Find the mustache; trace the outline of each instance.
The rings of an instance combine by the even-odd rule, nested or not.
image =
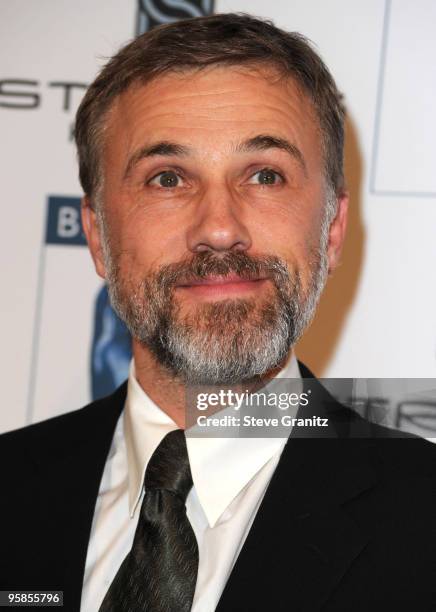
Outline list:
[[[236,274],[243,280],[255,280],[261,277],[268,277],[278,286],[290,281],[290,275],[287,265],[284,260],[272,255],[253,256],[241,251],[228,252],[218,255],[211,251],[205,251],[196,254],[192,257],[183,260],[179,262],[165,265],[155,275],[155,281],[158,287],[166,292],[171,291],[176,285],[189,283],[197,280],[201,280],[212,275],[226,276]]]

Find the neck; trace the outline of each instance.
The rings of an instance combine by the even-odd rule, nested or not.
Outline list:
[[[132,348],[135,365],[136,379],[144,391],[157,406],[162,410],[176,423],[179,428],[185,429],[186,413],[186,384],[160,364],[148,349],[143,346],[137,341],[133,340]],[[252,381],[248,385],[257,389],[276,376],[284,366],[288,363],[292,353],[292,349],[278,367],[267,372],[260,380]],[[240,383],[233,386],[225,385],[226,388],[231,388],[236,391],[241,387]],[[247,382],[242,385],[246,388]]]
[[[135,365],[136,378],[141,387],[157,406],[162,410],[181,428],[185,429],[185,387],[184,383],[159,363],[149,350],[145,348],[137,341],[133,339],[133,354]]]

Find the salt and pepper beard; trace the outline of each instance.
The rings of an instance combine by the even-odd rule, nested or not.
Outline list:
[[[123,273],[109,243],[108,230],[101,206],[97,210],[101,231],[103,255],[106,269],[109,295],[113,309],[125,323],[132,336],[151,352],[159,363],[172,375],[187,384],[229,384],[260,379],[283,362],[312,319],[321,293],[326,283],[328,272],[327,250],[329,229],[335,206],[329,198],[321,229],[318,248],[313,251],[309,265],[310,276],[308,287],[304,292],[298,268],[290,272],[286,263],[276,256],[253,257],[241,251],[227,251],[221,254],[211,250],[199,253],[177,263],[162,266],[159,270],[138,281]],[[262,298],[232,298],[198,304],[193,311],[182,316],[180,305],[174,295],[176,285],[214,275],[225,275],[236,274],[247,280],[268,276],[273,286]]]

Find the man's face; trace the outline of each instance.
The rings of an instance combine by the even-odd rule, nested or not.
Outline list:
[[[234,382],[260,376],[280,365],[310,319],[329,268],[335,266],[344,230],[330,231],[330,242],[320,240],[327,195],[319,127],[311,102],[290,79],[280,79],[271,72],[241,68],[217,67],[207,70],[162,76],[149,84],[132,87],[115,101],[108,115],[102,159],[103,180],[100,217],[85,211],[84,224],[98,273],[107,279],[115,308],[128,325],[135,339],[172,372],[186,382]]]

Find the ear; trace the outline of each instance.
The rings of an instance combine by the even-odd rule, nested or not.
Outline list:
[[[330,274],[335,270],[339,263],[341,254],[346,232],[348,213],[349,195],[347,192],[343,192],[337,199],[337,210],[336,215],[330,226],[329,233],[328,253],[329,269]]]
[[[96,213],[88,196],[84,196],[81,203],[81,211],[82,225],[87,241],[88,245],[95,267],[97,273],[101,278],[106,278],[106,273],[101,243],[100,229]]]

